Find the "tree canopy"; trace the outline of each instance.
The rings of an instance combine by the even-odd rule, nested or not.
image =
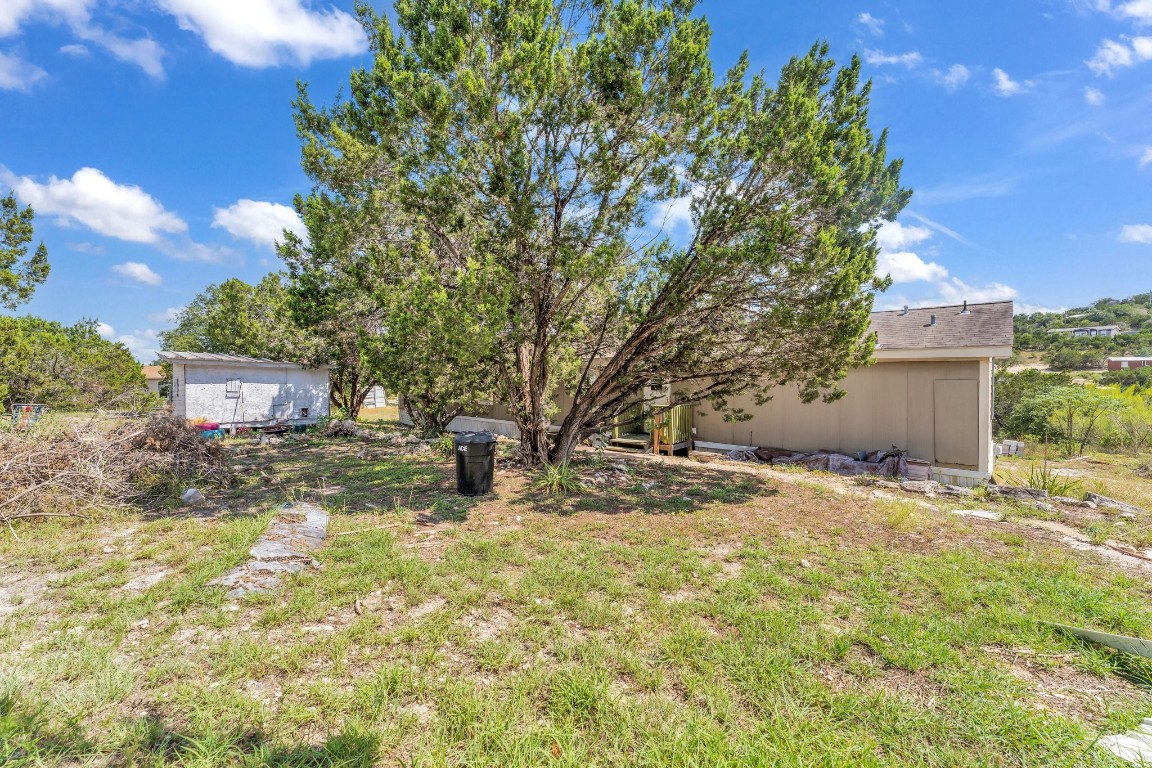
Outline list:
[[[125,405],[124,397],[142,395],[145,384],[141,368],[124,344],[105,340],[99,335],[95,321],[85,321],[69,326],[31,316],[17,317],[0,316],[0,337],[5,341],[0,347],[0,398],[6,411],[15,403],[42,403],[57,408],[83,410],[99,406],[113,407]]]
[[[33,223],[34,213],[31,207],[20,209],[12,193],[0,199],[0,307],[11,310],[28,301],[37,287],[47,279],[50,270],[46,246],[41,242],[30,257],[27,250],[33,239]]]
[[[304,360],[314,353],[317,342],[301,332],[292,321],[287,307],[288,295],[282,275],[271,272],[255,285],[234,278],[209,286],[192,300],[177,316],[174,327],[159,334],[164,349],[176,351],[225,353],[292,361]]]
[[[794,383],[804,400],[838,397],[837,383],[850,367],[868,362],[874,343],[866,333],[876,279],[875,226],[896,216],[911,194],[899,186],[900,163],[886,158],[886,137],[868,128],[869,84],[861,82],[858,59],[838,70],[822,44],[787,63],[776,85],[750,70],[746,55],[718,79],[708,56],[710,29],[688,0],[510,0],[506,2],[401,0],[394,21],[360,8],[375,53],[373,68],[352,73],[350,99],[327,110],[315,107],[303,88],[296,107],[306,169],[317,184],[308,202],[373,215],[349,259],[376,265],[365,291],[417,296],[413,287],[435,287],[437,298],[407,307],[422,329],[449,329],[441,313],[469,313],[462,331],[477,340],[467,356],[484,367],[493,398],[507,408],[518,427],[528,461],[564,461],[579,441],[605,428],[656,383],[670,385],[680,403],[708,402],[738,419],[727,398],[750,390],[763,399],[777,384]],[[674,206],[690,211],[689,232],[671,234],[662,226]],[[385,340],[399,326],[384,322],[373,330]],[[413,354],[407,366],[445,365]],[[568,412],[559,416],[555,395],[564,390]]]

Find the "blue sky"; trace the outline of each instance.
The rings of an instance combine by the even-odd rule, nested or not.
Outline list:
[[[1,0],[0,5],[0,194],[10,190],[37,209],[37,235],[48,245],[53,275],[22,311],[69,323],[96,317],[108,337],[124,341],[144,362],[153,359],[157,332],[206,285],[234,276],[251,281],[280,266],[271,244],[282,228],[299,226],[289,206],[294,194],[306,190],[290,108],[297,79],[309,81],[316,102],[334,100],[352,67],[366,63],[366,46],[347,2],[328,3],[287,0]],[[1152,290],[1152,0],[1037,0],[1033,2],[757,2],[705,0],[699,7],[713,25],[713,60],[721,70],[747,48],[754,66],[774,74],[790,55],[803,53],[816,39],[827,39],[839,61],[859,52],[874,83],[872,124],[890,127],[890,151],[905,159],[904,183],[917,191],[900,221],[881,230],[882,266],[897,282],[877,300],[878,307],[1013,298],[1020,308],[1066,308],[1098,298]]]

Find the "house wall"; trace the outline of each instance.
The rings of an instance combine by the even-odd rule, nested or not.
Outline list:
[[[169,396],[172,406],[173,414],[178,417],[187,418],[186,413],[185,382],[185,366],[180,363],[172,363],[172,383]]]
[[[183,411],[173,410],[188,419],[201,418],[228,426],[266,421],[275,418],[296,420],[310,423],[321,417],[329,415],[329,397],[328,368],[304,369],[292,367],[248,367],[228,365],[182,365],[184,383],[180,390],[185,401]],[[239,391],[236,396],[228,396],[227,383],[228,379],[240,379]],[[309,409],[307,418],[301,417],[301,408]]]
[[[850,454],[897,446],[908,451],[910,456],[937,463],[937,449],[955,454],[957,440],[971,449],[963,452],[970,462],[947,461],[945,465],[984,473],[991,472],[991,362],[983,360],[879,362],[872,366],[853,370],[840,385],[846,395],[834,403],[801,403],[791,387],[778,388],[772,400],[758,406],[751,395],[729,398],[729,406],[742,409],[753,417],[747,421],[731,422],[705,404],[695,411],[696,441],[747,446],[769,446],[803,451],[832,450]],[[967,415],[962,418],[950,418],[950,431],[937,442],[936,421],[938,413],[952,414],[960,411]],[[936,382],[972,381],[976,388],[960,386],[936,386]],[[970,430],[967,435],[955,433],[962,429]]]
[[[1111,371],[1116,371],[1128,369],[1134,369],[1144,367],[1152,367],[1152,358],[1146,359],[1141,359],[1124,361],[1113,359],[1107,360],[1107,368]]]

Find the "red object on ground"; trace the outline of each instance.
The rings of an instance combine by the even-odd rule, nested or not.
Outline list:
[[[203,423],[195,426],[201,431],[209,431],[218,430],[220,427],[218,423]]]

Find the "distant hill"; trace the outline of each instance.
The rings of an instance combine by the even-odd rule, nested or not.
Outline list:
[[[1103,298],[1087,306],[1075,308],[1062,313],[1036,313],[1029,315],[1017,315],[1014,320],[1016,338],[1015,347],[1017,352],[1040,352],[1051,367],[1060,370],[1088,370],[1102,367],[1105,357],[1120,355],[1152,355],[1152,293],[1143,293],[1124,299]],[[1118,325],[1125,331],[1118,337],[1075,338],[1068,334],[1050,334],[1051,329],[1103,325]]]

